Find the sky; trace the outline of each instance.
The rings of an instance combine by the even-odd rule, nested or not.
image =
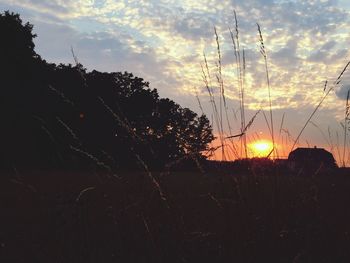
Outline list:
[[[135,1],[109,0],[0,0],[0,11],[8,10],[20,13],[23,20],[34,24],[36,52],[49,62],[60,63],[74,63],[71,51],[71,46],[79,60],[89,71],[94,69],[107,72],[128,71],[150,82],[150,87],[157,89],[161,97],[167,97],[201,114],[196,93],[206,114],[210,120],[213,114],[209,98],[202,77],[203,53],[207,55],[208,64],[212,78],[212,88],[217,95],[219,89],[216,80],[218,59],[214,28],[217,30],[221,51],[222,75],[227,102],[228,116],[234,133],[240,133],[240,123],[233,114],[239,109],[239,89],[233,45],[230,37],[229,28],[235,29],[234,9],[237,15],[241,48],[245,50],[246,64],[245,93],[246,123],[260,108],[269,117],[269,104],[264,61],[259,51],[259,37],[256,23],[260,24],[265,44],[270,81],[271,99],[276,137],[280,145],[296,137],[324,93],[325,80],[331,85],[350,59],[350,1],[346,0],[200,0],[139,0]],[[350,76],[346,71],[341,83],[331,92],[302,135],[298,146],[313,146],[324,147],[333,151],[334,155],[340,155],[344,132],[340,123],[344,121],[345,100],[350,84]],[[260,112],[249,130],[249,140],[270,138],[264,115]],[[288,149],[284,147],[281,156],[288,156]],[[283,115],[284,119],[282,129],[280,129]]]

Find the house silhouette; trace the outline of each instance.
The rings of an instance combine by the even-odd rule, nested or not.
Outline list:
[[[333,156],[333,154],[322,148],[317,148],[316,146],[313,148],[298,148],[290,153],[288,157],[288,166],[292,172],[295,172],[304,174],[308,174],[313,175],[311,174],[325,173],[329,172],[337,168],[336,162]]]

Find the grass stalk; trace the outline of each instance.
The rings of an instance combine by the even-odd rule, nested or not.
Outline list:
[[[300,137],[307,126],[310,122],[313,117],[317,111],[321,106],[325,99],[327,98],[331,91],[333,91],[339,84],[343,75],[347,69],[350,64],[350,60],[343,69],[336,80],[334,82],[332,86],[328,88],[328,89],[322,97],[320,101],[307,120],[302,128],[292,146],[290,151],[293,151],[296,144],[300,138]]]
[[[269,73],[267,58],[267,54],[266,51],[263,37],[260,25],[257,23],[258,32],[259,34],[260,48],[260,52],[262,55],[264,60],[266,76],[267,86],[268,90],[269,106],[270,118],[271,136],[273,147],[273,155],[274,159],[276,157],[275,150],[276,149],[275,146],[274,129],[273,116],[272,110],[271,91]]]
[[[326,143],[327,143],[331,153],[333,154],[333,149],[331,143],[320,127],[315,123],[312,121],[310,121],[310,125],[311,123],[315,128],[319,129],[318,130],[321,134]]]
[[[225,158],[224,143],[224,133],[222,124],[222,120],[220,117],[220,115],[212,88],[210,71],[205,53],[203,53],[204,61],[204,67],[201,63],[202,75],[202,77],[205,84],[205,86],[209,96],[211,107],[212,105],[212,110],[215,121],[216,126],[219,133],[219,138],[221,145],[222,156],[223,160]]]
[[[240,104],[239,108],[240,112],[241,130],[241,134],[243,131],[246,125],[245,124],[245,113],[244,90],[244,75],[243,77],[245,70],[245,55],[243,51],[243,60],[242,62],[240,45],[239,30],[238,21],[236,11],[234,10],[235,29],[235,33],[229,28],[231,38],[234,50],[235,57],[236,63],[236,67],[237,79],[239,91]],[[244,134],[241,141],[241,156],[243,155],[242,150],[244,149],[246,159],[248,156],[246,135]]]
[[[214,30],[217,47],[217,54],[218,58],[217,65],[217,69],[218,73],[217,77],[217,81],[219,85],[220,91],[220,120],[221,130],[224,131],[223,126],[223,110],[225,111],[225,115],[230,135],[232,134],[231,124],[230,123],[227,110],[228,110],[226,102],[224,84],[222,74],[222,61],[220,45],[219,38],[216,28],[214,26]],[[225,154],[224,156],[225,147],[222,147],[222,155],[224,158]],[[224,134],[221,135],[224,136]]]
[[[347,166],[346,165],[345,158],[346,152],[346,148],[347,130],[347,124],[349,120],[350,111],[349,98],[350,92],[350,88],[347,93],[346,105],[345,108],[344,125],[344,134],[343,151],[343,167]]]

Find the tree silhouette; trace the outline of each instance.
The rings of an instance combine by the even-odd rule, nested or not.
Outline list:
[[[33,40],[35,36],[32,32],[33,27],[30,23],[23,24],[18,14],[6,12],[0,15],[0,28],[4,37],[0,44],[0,51],[4,58],[0,62],[0,68],[3,76],[1,111],[2,128],[0,132],[1,146],[1,157],[4,162],[3,168],[19,167],[28,168],[81,168],[93,166],[101,166],[105,169],[126,168],[136,168],[140,160],[152,168],[160,168],[168,163],[185,157],[194,158],[201,157],[201,152],[206,150],[208,143],[213,140],[212,129],[206,116],[199,116],[188,108],[184,108],[169,99],[160,98],[156,89],[150,89],[148,83],[130,73],[124,72],[105,73],[96,71],[88,72],[81,64],[73,65],[57,65],[48,63],[35,53]]]

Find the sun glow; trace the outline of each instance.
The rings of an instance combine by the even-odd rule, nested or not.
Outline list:
[[[273,148],[272,142],[265,140],[258,140],[260,141],[256,141],[250,144],[249,145],[249,149],[251,153],[252,157],[266,157],[269,155]]]

